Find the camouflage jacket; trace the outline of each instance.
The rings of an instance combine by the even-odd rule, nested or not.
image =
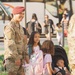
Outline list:
[[[23,28],[19,25],[21,24],[17,24],[12,20],[8,23],[9,24],[5,26],[4,29],[4,46],[5,48],[4,59],[11,58],[13,58],[15,60],[25,58],[27,56],[28,56],[26,44],[24,38],[24,33]]]

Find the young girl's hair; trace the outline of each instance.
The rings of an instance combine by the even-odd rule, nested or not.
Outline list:
[[[30,37],[29,40],[28,45],[32,45],[33,47],[34,43],[34,38],[35,34],[39,34],[40,36],[39,32],[35,31],[33,32],[32,32]],[[40,40],[38,43],[39,47],[41,47]]]
[[[51,53],[49,54],[54,55],[54,45],[52,41],[50,40],[45,40],[42,45],[41,50],[45,53],[49,53],[47,54]]]
[[[34,51],[33,50],[33,46],[35,42],[34,43],[34,38],[35,34],[39,34],[40,35],[37,31],[33,31],[35,32],[32,32],[30,37],[29,40],[28,45],[29,51],[28,49],[29,53],[29,58],[30,56]],[[41,49],[41,45],[39,40],[38,44]]]

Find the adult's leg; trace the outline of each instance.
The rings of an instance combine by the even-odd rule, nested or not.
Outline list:
[[[25,68],[21,66],[23,65],[21,65],[18,70],[17,73],[18,71],[17,75],[25,75],[24,69]]]
[[[16,66],[15,61],[12,60],[14,59],[10,60],[12,59],[7,59],[6,61],[5,59],[6,69],[8,73],[8,75],[17,75],[17,72],[19,68],[19,66]]]
[[[15,73],[11,72],[9,72],[8,75],[17,75]]]

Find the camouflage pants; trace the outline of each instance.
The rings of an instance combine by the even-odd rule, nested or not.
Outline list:
[[[74,50],[70,50],[69,53],[69,63],[71,71],[71,75],[75,75],[75,51]]]
[[[69,39],[68,40],[69,53],[68,55],[70,68],[71,70],[71,75],[75,75],[75,39],[71,38]]]
[[[72,50],[69,54],[69,65],[70,65],[70,69],[71,69],[71,75],[75,75],[75,56],[74,56],[74,53],[71,54],[71,52],[73,52]],[[75,51],[74,52],[75,52]]]
[[[8,73],[11,72],[15,74],[16,75],[22,75],[23,72],[24,74],[24,69],[21,64],[21,66],[16,66],[15,62],[12,60],[7,59],[6,61],[5,59],[6,69]]]

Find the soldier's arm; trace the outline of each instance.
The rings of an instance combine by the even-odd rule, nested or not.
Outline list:
[[[24,39],[23,43],[24,41],[24,52],[23,53],[24,59],[28,64],[29,62],[29,57],[27,49],[27,42],[26,41],[28,40]]]
[[[25,58],[24,58],[27,63],[29,63],[29,57],[27,49],[27,46],[25,49]]]
[[[16,60],[20,59],[20,56],[17,51],[17,47],[15,41],[15,31],[13,30],[14,29],[8,26],[7,26],[5,27],[4,28],[4,33],[5,39],[4,37],[6,44],[5,43],[6,46],[9,50],[9,56],[10,54],[9,58],[12,58]]]

